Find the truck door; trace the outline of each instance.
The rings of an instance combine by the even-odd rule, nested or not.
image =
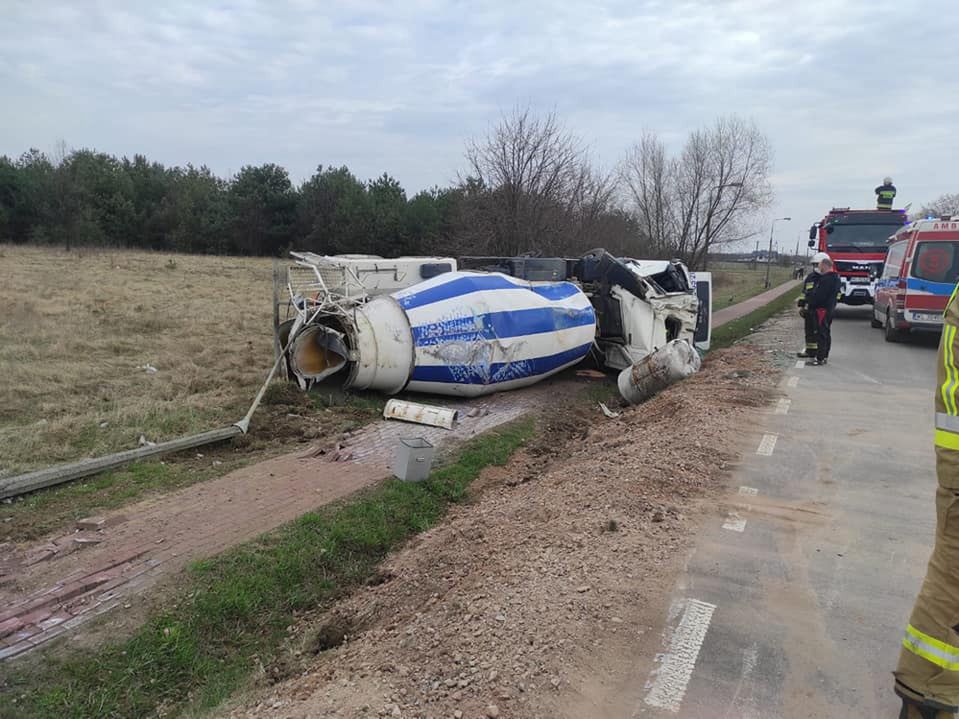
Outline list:
[[[709,350],[711,339],[712,286],[711,272],[696,272],[691,274],[692,282],[699,302],[697,312],[697,321],[694,336],[694,345],[704,351]]]
[[[874,308],[874,315],[877,320],[881,320],[889,309],[895,307],[895,295],[899,290],[901,270],[909,240],[902,240],[890,246],[886,259],[882,275],[876,286],[876,298]]]

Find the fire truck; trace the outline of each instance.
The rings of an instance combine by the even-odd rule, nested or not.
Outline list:
[[[877,278],[881,275],[888,248],[887,240],[909,221],[905,210],[852,210],[848,208],[833,208],[825,217],[810,228],[808,247],[829,254],[842,281],[840,302],[850,305],[874,304]]]

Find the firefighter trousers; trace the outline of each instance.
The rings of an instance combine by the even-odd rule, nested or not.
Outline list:
[[[816,347],[815,354],[817,359],[822,360],[828,358],[831,346],[831,324],[832,318],[827,310],[823,308],[817,308],[809,313],[813,315],[816,331]]]
[[[927,569],[927,574],[916,602],[903,641],[898,666],[895,673],[897,689],[901,694],[928,705],[951,708],[959,706],[959,571],[959,491],[940,486],[937,491],[937,527],[934,547]],[[959,452],[948,452],[956,457],[950,459],[959,465]],[[943,457],[939,459],[941,473]],[[938,454],[949,450],[938,449]]]
[[[806,355],[810,357],[815,357],[818,346],[818,331],[817,322],[814,311],[807,309],[804,319],[805,351]]]

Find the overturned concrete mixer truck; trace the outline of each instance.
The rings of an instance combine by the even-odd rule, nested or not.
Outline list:
[[[580,258],[482,257],[405,257],[390,259],[365,255],[323,256],[310,253],[291,253],[295,262],[287,269],[288,318],[276,326],[277,346],[282,351],[288,376],[305,389],[315,384],[333,382],[347,389],[367,389],[393,394],[403,391],[470,397],[527,386],[591,357],[598,366],[621,371],[677,338],[708,349],[711,295],[708,273],[691,274],[681,262],[620,259],[597,249]]]

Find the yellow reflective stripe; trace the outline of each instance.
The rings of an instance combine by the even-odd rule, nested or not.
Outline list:
[[[954,415],[958,414],[956,406],[955,390],[959,379],[959,372],[955,364],[953,346],[956,334],[956,326],[946,324],[942,340],[944,352],[944,367],[946,374],[941,390],[942,397],[947,414]]]
[[[944,430],[935,430],[935,446],[954,451],[959,451],[959,434],[958,434]]]
[[[907,627],[903,642],[905,648],[936,665],[951,671],[959,671],[959,649],[918,630],[910,624]]]
[[[959,284],[957,284],[952,293],[948,301],[945,309],[948,309],[954,300],[956,296],[959,291]]]

